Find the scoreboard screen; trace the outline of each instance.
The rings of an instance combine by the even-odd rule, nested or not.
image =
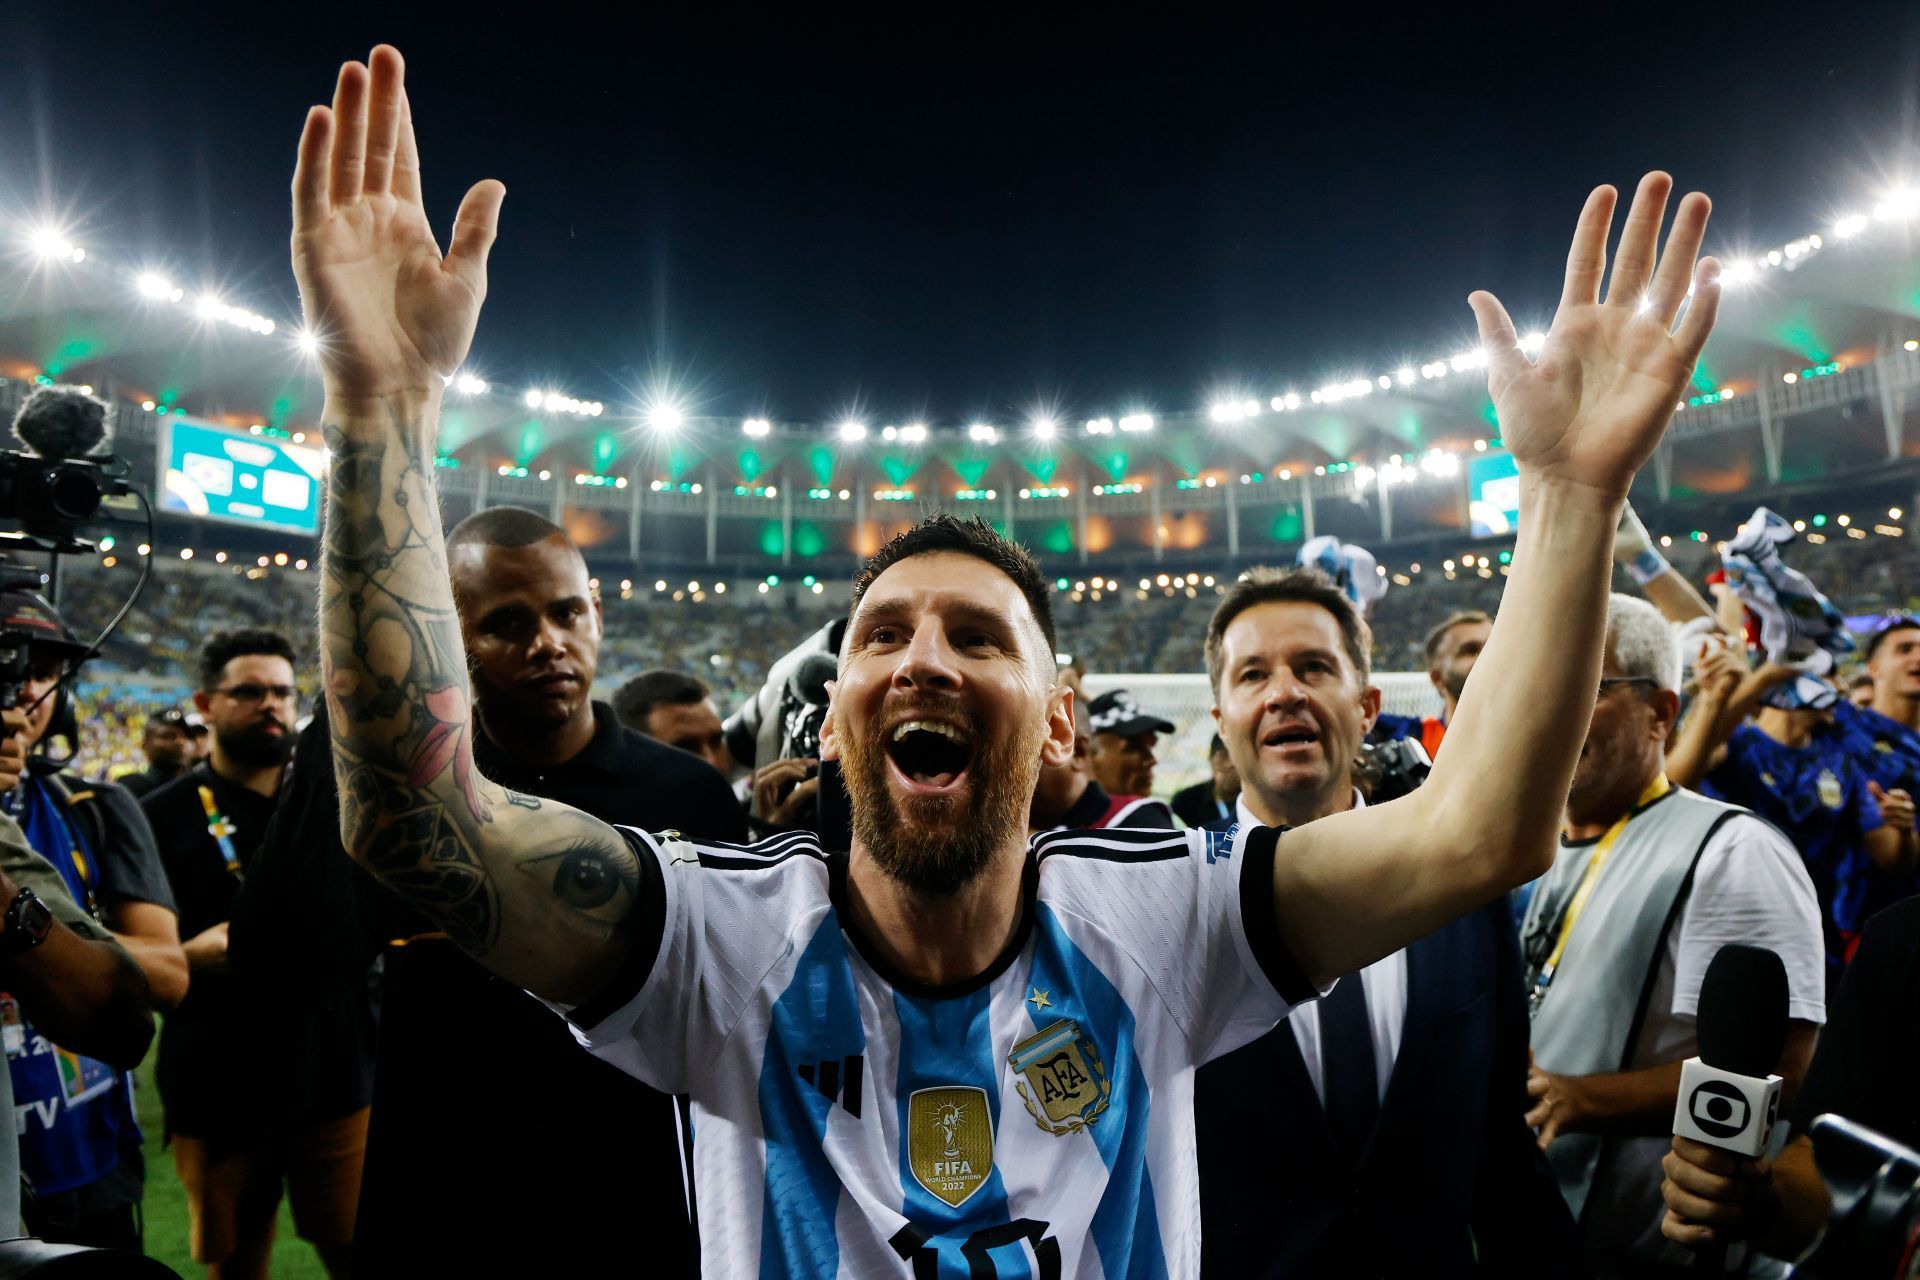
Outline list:
[[[1519,508],[1519,478],[1516,464],[1509,453],[1497,453],[1473,457],[1469,464],[1469,514],[1472,534],[1477,537],[1511,535],[1516,531]]]
[[[325,456],[322,449],[176,417],[167,419],[160,440],[161,510],[310,535],[317,534]]]

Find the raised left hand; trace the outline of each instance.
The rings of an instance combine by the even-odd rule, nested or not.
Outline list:
[[[1513,323],[1499,300],[1484,290],[1470,295],[1488,365],[1488,383],[1504,441],[1523,473],[1592,490],[1607,501],[1622,501],[1636,471],[1651,454],[1692,376],[1720,303],[1719,263],[1710,257],[1695,263],[1710,210],[1708,198],[1696,192],[1683,198],[1656,269],[1659,234],[1672,184],[1667,174],[1655,171],[1642,179],[1622,232],[1604,302],[1599,297],[1616,194],[1610,185],[1592,191],[1581,214],[1569,253],[1563,294],[1544,347],[1533,362],[1522,352]]]

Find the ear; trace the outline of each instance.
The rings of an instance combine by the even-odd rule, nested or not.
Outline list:
[[[203,690],[193,692],[193,702],[196,709],[204,718],[208,715],[211,703],[211,698],[209,693]]]
[[[1679,717],[1680,703],[1678,694],[1670,690],[1658,689],[1648,699],[1648,704],[1652,710],[1654,735],[1658,740],[1665,741],[1669,739]]]
[[[1435,669],[1429,669],[1428,676],[1430,683],[1436,692],[1440,693],[1444,699],[1447,693],[1446,685],[1440,672]]]
[[[1056,685],[1049,694],[1047,710],[1047,736],[1042,745],[1041,760],[1044,766],[1058,768],[1068,764],[1076,757],[1078,742],[1084,736],[1077,733],[1073,713],[1073,692],[1068,686]]]
[[[822,761],[840,759],[836,721],[835,694],[837,690],[837,681],[830,680],[824,683],[829,699],[827,714],[822,726],[820,741],[820,757]]]
[[[1382,691],[1376,686],[1368,685],[1360,694],[1360,708],[1362,715],[1362,728],[1363,738],[1370,733],[1380,715],[1382,704]]]

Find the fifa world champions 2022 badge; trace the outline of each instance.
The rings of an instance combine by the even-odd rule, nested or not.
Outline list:
[[[909,1096],[908,1117],[909,1166],[916,1180],[932,1195],[956,1209],[980,1189],[992,1171],[994,1146],[993,1117],[986,1090],[975,1086],[948,1086],[917,1090]]]
[[[1028,1111],[1042,1129],[1058,1137],[1075,1133],[1094,1123],[1110,1102],[1111,1084],[1096,1044],[1074,1020],[1060,1020],[1015,1045],[1009,1055],[1010,1066],[1024,1079],[1015,1082]]]

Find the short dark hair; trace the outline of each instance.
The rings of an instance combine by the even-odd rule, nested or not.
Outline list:
[[[1047,644],[1046,667],[1050,672],[1054,666],[1057,644],[1049,587],[1032,555],[1017,543],[998,533],[989,523],[977,517],[959,518],[945,512],[935,512],[896,536],[866,561],[854,582],[849,618],[854,614],[868,589],[887,568],[913,556],[942,552],[964,554],[986,562],[1007,575],[1022,592]]]
[[[446,544],[449,550],[459,546],[472,545],[512,548],[524,547],[556,536],[573,545],[565,530],[547,518],[531,510],[513,506],[501,506],[481,510],[460,521],[447,535]]]
[[[647,733],[646,722],[653,708],[660,705],[689,705],[704,701],[710,694],[707,684],[690,674],[667,669],[652,669],[631,677],[614,692],[611,701],[616,716],[622,724],[639,732]]]
[[[1876,655],[1878,649],[1887,638],[1896,632],[1913,629],[1920,629],[1920,619],[1910,614],[1892,615],[1876,625],[1870,633],[1862,658],[1862,663],[1870,663]]]
[[[1222,648],[1225,630],[1238,615],[1257,605],[1278,602],[1298,602],[1322,607],[1333,616],[1342,634],[1343,646],[1363,685],[1370,680],[1371,631],[1351,600],[1328,576],[1316,568],[1298,567],[1284,570],[1258,566],[1247,572],[1229,588],[1209,621],[1203,648],[1210,686],[1217,695],[1223,668]]]
[[[229,662],[238,657],[258,654],[283,658],[292,666],[297,662],[295,652],[289,640],[280,632],[263,628],[238,628],[217,633],[206,641],[200,653],[199,666],[201,688],[206,691],[216,688]]]
[[[1456,612],[1446,618],[1428,632],[1424,641],[1424,654],[1430,670],[1447,635],[1456,627],[1471,624],[1490,624],[1492,619],[1486,612],[1479,610],[1466,610]]]

